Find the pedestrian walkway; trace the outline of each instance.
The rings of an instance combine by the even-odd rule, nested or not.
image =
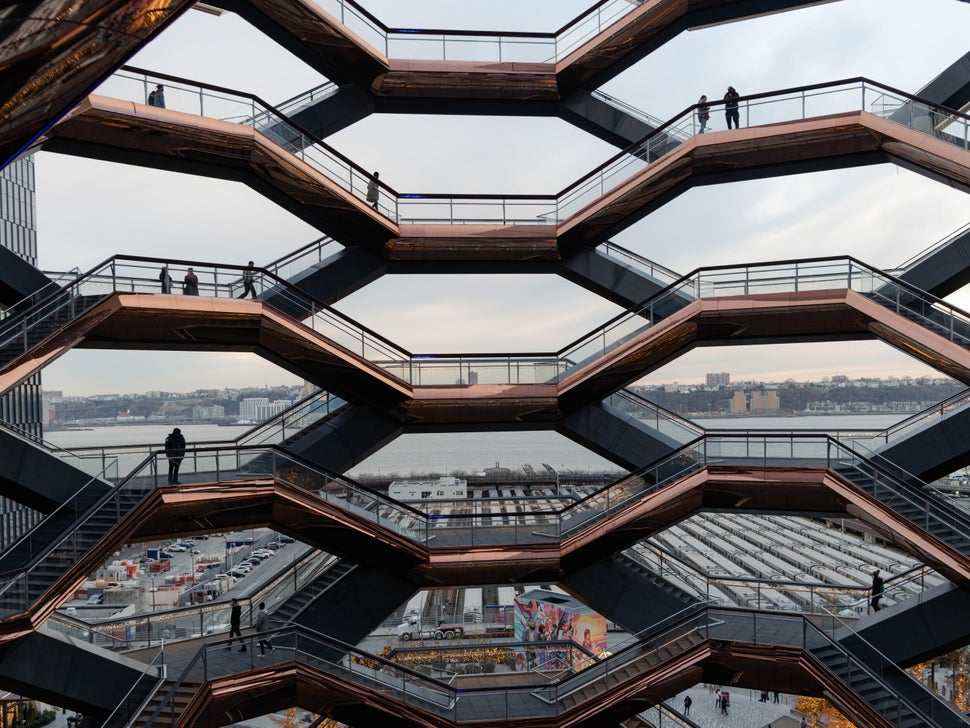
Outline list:
[[[795,697],[783,694],[779,695],[779,703],[773,703],[773,693],[769,693],[768,702],[760,702],[760,692],[756,690],[742,689],[725,686],[730,694],[729,715],[721,715],[720,708],[715,704],[716,696],[714,687],[699,686],[682,692],[666,701],[667,705],[679,711],[683,711],[685,696],[689,694],[693,702],[690,711],[689,718],[701,728],[797,728],[798,720],[791,711]]]

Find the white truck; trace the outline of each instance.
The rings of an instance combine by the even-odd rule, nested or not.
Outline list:
[[[436,640],[462,638],[464,631],[462,625],[442,622],[436,627],[423,627],[420,618],[413,617],[402,622],[396,629],[398,637],[401,641],[436,639]]]

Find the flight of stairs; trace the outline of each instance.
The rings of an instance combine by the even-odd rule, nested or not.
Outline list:
[[[173,728],[184,713],[201,686],[197,682],[185,682],[178,685],[176,689],[171,702],[166,704],[165,708],[151,724],[152,728]],[[146,728],[149,724],[148,722],[162,703],[167,698],[176,682],[172,680],[166,680],[132,724],[132,728]]]
[[[0,593],[0,616],[8,616],[24,612],[51,587],[88,552],[97,545],[112,528],[125,518],[152,489],[150,485],[129,485],[116,490],[92,511],[85,515],[85,508],[93,508],[96,503],[86,503],[83,498],[79,499],[78,510],[62,509],[41,522],[28,536],[0,556],[0,573],[11,575],[9,586]],[[104,489],[91,494],[104,498]],[[33,562],[26,572],[22,570]]]
[[[354,568],[354,564],[339,559],[309,583],[296,592],[272,612],[271,619],[274,626],[281,626],[290,624],[306,606],[330,588],[335,582]]]
[[[595,666],[566,681],[568,684],[588,678],[580,686],[559,698],[560,711],[566,711],[621,685],[641,678],[653,668],[668,660],[676,658],[705,640],[695,629],[690,631],[655,648],[648,642],[636,649],[640,654],[616,667],[611,667],[609,673],[605,674]]]
[[[82,313],[88,310],[102,300],[105,296],[73,296],[65,292],[50,309],[46,303],[36,311],[33,310],[22,319],[0,324],[0,332],[8,333],[0,345],[0,370],[63,327]],[[9,336],[15,330],[17,336]],[[50,311],[45,315],[44,310]]]
[[[855,659],[851,658],[840,646],[833,642],[810,649],[811,653],[830,671],[881,715],[898,728],[918,728],[928,725],[926,719],[910,708],[900,699],[901,695],[921,704],[924,710],[932,711],[934,719],[932,725],[942,728],[949,726],[965,726],[966,724],[960,716],[947,708],[944,703],[900,671],[895,676],[882,673],[881,677],[891,688],[879,681]]]
[[[835,469],[838,474],[906,519],[965,556],[970,556],[970,516],[952,507],[928,491],[891,481],[884,477],[877,482],[865,469],[843,466]]]

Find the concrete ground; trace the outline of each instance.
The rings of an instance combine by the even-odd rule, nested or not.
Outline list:
[[[729,716],[721,715],[720,710],[715,704],[715,686],[707,687],[700,685],[683,692],[666,702],[681,712],[685,695],[690,695],[693,702],[689,718],[703,728],[797,728],[800,717],[791,711],[796,697],[780,694],[778,703],[774,703],[772,693],[766,703],[759,702],[760,695],[759,691],[726,687],[730,694]]]

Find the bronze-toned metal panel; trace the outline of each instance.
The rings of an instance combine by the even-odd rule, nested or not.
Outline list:
[[[837,0],[768,0],[764,2],[745,0],[645,0],[639,7],[605,29],[568,56],[557,63],[557,75],[562,96],[579,87],[589,89],[601,85],[685,30],[706,25],[725,23],[766,14],[781,12]]]
[[[846,289],[701,299],[693,302],[617,346],[592,364],[578,370],[561,381],[559,388],[560,407],[565,413],[592,401],[598,401],[702,343],[750,343],[770,341],[801,341],[869,338],[870,333],[863,317],[846,302]]]
[[[0,18],[0,166],[4,163],[34,136],[98,84],[103,78],[137,50],[158,31],[192,4],[187,0],[89,0],[67,3],[53,0],[7,2]]]
[[[387,242],[384,253],[387,259],[393,261],[423,262],[428,261],[464,261],[552,262],[560,260],[555,227],[551,225],[530,225],[474,224],[462,225],[400,224],[400,237]]]
[[[0,394],[5,394],[25,380],[32,374],[39,371],[75,346],[82,342],[87,333],[112,316],[119,308],[116,297],[110,297],[103,302],[87,311],[60,329],[53,335],[31,348],[22,355],[0,369]]]
[[[391,60],[389,72],[376,79],[370,89],[375,96],[388,98],[478,100],[496,100],[526,102],[547,102],[560,100],[560,96],[554,65],[505,62]]]
[[[727,174],[748,178],[757,170],[759,176],[768,176],[772,167],[802,162],[822,165],[823,160],[838,159],[839,166],[855,166],[874,152],[881,151],[880,139],[864,124],[860,111],[840,115],[711,133],[691,137],[626,181],[561,224],[558,231],[561,252],[565,255],[568,250],[602,239],[639,219],[645,208],[704,181],[704,177]]]
[[[610,24],[561,61],[544,63],[397,59],[388,59],[324,10],[298,0],[214,0],[215,5],[237,12],[337,83],[353,83],[377,96],[416,99],[495,100],[542,103],[562,98],[580,87],[592,90],[693,25],[729,22],[770,12],[780,12],[834,0],[775,0],[753,3],[749,0],[648,0],[615,23]]]
[[[299,322],[289,318],[260,302],[236,299],[154,294],[114,294],[118,302],[109,315],[86,329],[84,340],[78,344],[86,348],[116,348],[218,351],[252,351],[307,379],[356,403],[363,403],[391,412],[398,412],[411,398],[411,387],[383,369],[356,355]]]
[[[731,686],[735,690],[774,690],[787,693],[828,698],[845,714],[868,728],[891,728],[892,724],[805,649],[768,643],[698,637],[695,644],[670,656],[638,660],[635,667],[599,689],[594,700],[580,700],[556,716],[554,710],[528,718],[490,718],[488,726],[527,726],[538,728],[619,724],[624,720],[700,682]],[[373,690],[366,681],[345,680],[298,660],[255,666],[204,683],[183,711],[177,725],[211,728],[296,706],[353,725],[391,725],[397,728],[423,728],[480,724],[481,717],[463,720],[460,706],[456,706],[454,721],[420,708],[420,701],[401,701],[391,691]],[[468,687],[493,687],[496,691],[528,685],[521,676],[509,675],[506,679]]]
[[[114,294],[0,371],[0,392],[10,388],[74,346],[86,348],[123,348],[157,350],[252,351],[352,402],[372,406],[402,421],[418,425],[551,424],[578,408],[602,399],[698,345],[709,344],[847,340],[877,337],[970,385],[970,353],[967,349],[847,288],[699,299],[625,341],[555,384],[486,384],[433,387],[411,385],[302,324],[257,301],[157,294]]]
[[[250,127],[133,102],[91,95],[51,130],[44,148],[108,160],[242,181],[286,207],[308,222],[338,239],[350,240],[380,255],[384,244],[398,235],[396,225],[312,166],[284,149]]]
[[[387,60],[385,56],[316,3],[297,0],[212,0],[211,4],[238,14],[333,81],[340,84],[352,83],[367,90],[379,75],[387,70]]]
[[[915,169],[970,189],[970,152],[864,112],[858,112],[693,136],[556,227],[531,225],[396,225],[314,169],[246,126],[100,97],[91,97],[51,131],[47,147],[53,150],[244,181],[347,245],[359,245],[389,260],[421,263],[433,261],[532,262],[547,264],[586,246],[595,245],[640,219],[655,206],[707,179],[765,177],[796,165],[848,167],[871,162],[874,154],[896,159]]]
[[[572,573],[704,510],[858,517],[903,550],[962,586],[970,586],[970,560],[828,469],[813,467],[705,467],[656,492],[632,499],[630,505],[560,541],[554,534],[538,543],[520,543],[508,529],[496,528],[477,544],[457,543],[449,546],[446,531],[427,546],[341,506],[340,499],[320,499],[312,492],[280,480],[254,480],[157,487],[89,551],[73,558],[71,565],[24,613],[12,615],[0,622],[0,640],[11,639],[39,625],[123,543],[192,534],[266,526],[353,561],[404,575],[418,587],[560,581],[563,575]],[[637,480],[627,482],[633,493],[640,492]]]

